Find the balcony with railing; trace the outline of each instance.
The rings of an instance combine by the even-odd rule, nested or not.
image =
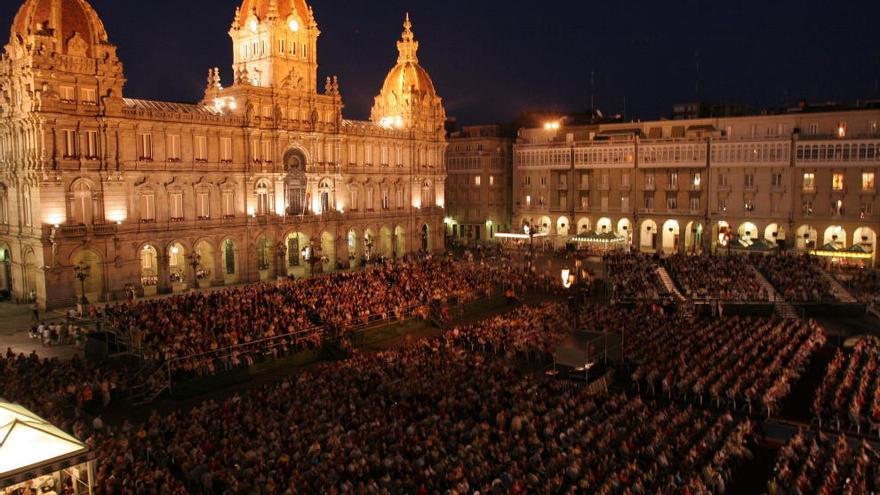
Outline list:
[[[713,141],[711,145],[711,166],[719,166],[739,165],[746,164],[783,165],[790,162],[790,140],[774,138],[766,140],[725,141]]]
[[[672,141],[644,141],[639,148],[639,166],[645,168],[689,166],[694,167],[705,167],[707,159],[707,146],[705,142],[698,140],[676,140]]]

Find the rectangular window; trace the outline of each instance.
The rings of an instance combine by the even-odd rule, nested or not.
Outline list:
[[[645,182],[646,188],[653,188],[653,187],[655,183],[655,177],[653,173],[649,172],[645,174]]]
[[[60,93],[61,101],[65,103],[75,103],[76,99],[75,92],[75,88],[71,86],[60,86]]]
[[[205,162],[208,160],[207,145],[207,140],[206,136],[195,136],[194,147],[194,160],[198,162]]]
[[[155,194],[151,192],[145,193],[141,196],[141,222],[151,222],[155,221],[156,215],[156,209]]]
[[[813,136],[818,135],[818,123],[811,123],[809,124],[808,135],[809,135]]]
[[[719,177],[719,186],[721,187],[725,187],[729,185],[728,182],[728,175],[720,172]]]
[[[356,164],[357,160],[357,148],[355,144],[349,144],[348,149],[348,163],[351,164]]]
[[[272,142],[268,140],[264,140],[262,143],[262,159],[268,163],[273,163]]]
[[[862,187],[863,191],[875,191],[875,172],[862,172]]]
[[[525,199],[526,205],[527,206],[531,206],[532,200],[530,195],[527,195]]]
[[[381,151],[380,164],[383,165],[388,165],[388,148],[387,146],[383,146],[381,147]]]
[[[252,160],[255,162],[261,162],[261,150],[260,141],[256,139],[251,141],[251,150]]]
[[[234,193],[231,191],[223,191],[222,196],[223,214],[224,218],[233,218],[235,214],[234,199]]]
[[[700,209],[700,198],[697,196],[692,196],[690,199],[690,210],[693,211],[699,211]]]
[[[540,179],[540,185],[542,186],[546,186],[547,184],[547,177],[545,176],[541,176]]]
[[[815,191],[815,174],[812,172],[804,172],[803,175],[803,191]]]
[[[63,130],[62,132],[64,140],[64,147],[63,158],[70,159],[77,158],[77,151],[76,132],[73,130]]]
[[[624,172],[621,176],[621,184],[622,188],[627,189],[629,188],[630,182],[630,176],[629,172]]]
[[[372,145],[367,144],[365,148],[365,163],[371,165],[373,164],[373,149]]]
[[[183,206],[183,194],[180,192],[175,192],[170,194],[170,217],[171,221],[182,221],[184,217]]]
[[[232,163],[232,139],[228,137],[223,137],[220,139],[221,151],[220,155],[221,157],[221,162],[226,163]]]
[[[489,184],[490,186],[494,186],[495,181],[494,180],[494,176],[489,176]]]
[[[629,195],[621,195],[621,209],[624,213],[625,212],[630,209],[629,208],[629,202],[630,200]]]
[[[587,195],[582,195],[580,198],[580,205],[581,209],[585,210],[589,209],[589,196]]]
[[[139,160],[144,161],[148,161],[153,159],[153,148],[152,135],[148,133],[140,134],[138,142],[138,156]]]
[[[693,175],[692,180],[692,184],[695,189],[699,189],[701,185],[702,180],[700,172],[695,172]]]
[[[783,174],[778,172],[773,172],[772,175],[771,183],[774,188],[779,188],[783,187]]]
[[[753,188],[754,186],[754,175],[750,173],[746,173],[744,176],[744,186],[747,188]]]
[[[173,162],[180,161],[181,157],[180,136],[178,135],[168,135],[168,160]]]
[[[673,187],[677,187],[678,183],[678,176],[677,172],[670,172],[668,175],[668,184]]]
[[[98,140],[97,131],[90,131],[85,131],[86,158],[94,160],[98,158]]]
[[[844,191],[844,173],[834,173],[832,176],[832,189],[835,191]]]
[[[206,191],[200,191],[197,195],[197,215],[199,220],[206,220],[210,218],[210,194]]]
[[[474,182],[475,186],[480,186],[481,184],[481,175],[480,177],[479,175],[474,177]]]
[[[350,200],[349,209],[353,211],[357,211],[359,208],[358,199],[358,193],[357,189],[352,188],[350,192]]]
[[[653,195],[646,195],[644,199],[644,208],[648,210],[650,210],[654,208],[654,199]]]
[[[667,199],[667,209],[670,210],[676,210],[677,208],[677,197],[675,196],[668,196]]]
[[[81,93],[82,103],[86,105],[96,105],[97,101],[96,100],[96,88],[81,88]]]
[[[727,198],[719,198],[718,201],[718,206],[719,212],[726,212],[727,210]]]
[[[860,209],[860,215],[863,219],[866,216],[873,216],[873,202],[867,201],[869,202],[862,202]]]

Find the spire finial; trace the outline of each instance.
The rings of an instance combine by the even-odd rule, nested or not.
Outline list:
[[[414,39],[414,35],[412,31],[412,25],[409,14],[407,11],[405,18],[404,27],[404,31],[402,36],[405,41],[410,41]]]
[[[415,39],[410,18],[409,13],[406,13],[404,25],[404,30],[402,34],[402,40],[397,42],[399,53],[398,63],[406,63],[410,62],[414,63],[418,63],[417,54],[419,43]]]

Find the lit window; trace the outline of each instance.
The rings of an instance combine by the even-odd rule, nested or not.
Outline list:
[[[746,173],[744,177],[744,185],[746,188],[750,188],[754,187],[754,175],[750,173]]]
[[[846,122],[839,122],[836,129],[836,134],[838,138],[845,138],[847,135],[847,131],[848,131]]]
[[[844,187],[844,173],[834,173],[832,177],[832,187],[834,191],[843,191]]]
[[[170,194],[170,218],[172,222],[177,221],[181,221],[184,219],[183,204],[183,196],[182,192],[174,192]]]
[[[475,176],[474,179],[474,183],[476,186],[480,186],[481,184],[481,176]]]
[[[494,176],[489,176],[489,185],[492,186],[494,185]]]
[[[209,192],[204,190],[198,192],[197,197],[197,216],[199,220],[206,220],[210,218],[210,197]]]
[[[530,195],[527,195],[526,198],[526,204],[527,206],[531,206],[532,200]]]
[[[875,172],[863,172],[862,177],[862,189],[865,191],[873,191],[875,188]]]
[[[803,191],[815,191],[815,174],[811,172],[805,172],[803,175]]]

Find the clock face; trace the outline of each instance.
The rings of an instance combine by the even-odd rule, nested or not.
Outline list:
[[[258,28],[258,24],[256,20],[254,19],[252,19],[249,23],[249,30],[250,28],[251,32],[256,33]]]
[[[289,28],[292,32],[296,32],[298,31],[300,27],[298,21],[294,19],[290,19],[288,24]]]

